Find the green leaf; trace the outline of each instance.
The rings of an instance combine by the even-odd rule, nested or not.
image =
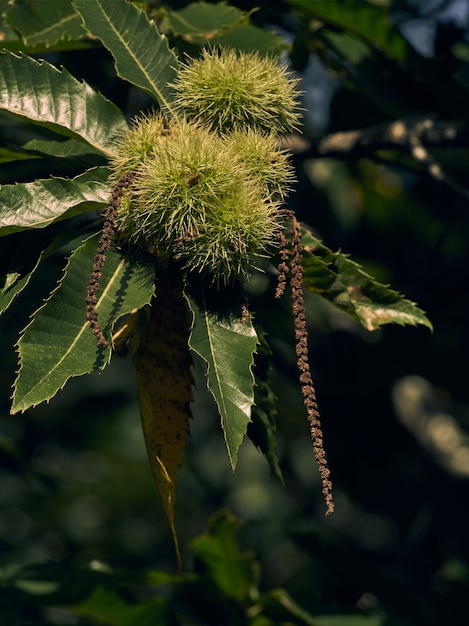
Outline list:
[[[240,10],[225,3],[210,4],[202,1],[203,2],[195,2],[178,11],[169,11],[167,16],[163,20],[161,24],[161,28],[164,32],[168,30],[190,42],[201,44],[209,42],[216,34],[220,34],[220,31],[234,26],[244,19],[246,14]]]
[[[109,154],[113,154],[113,145],[117,138],[127,131],[128,125],[121,111],[113,104],[86,84],[77,80],[64,69],[59,70],[45,61],[39,62],[25,56],[19,56],[3,51],[0,55],[0,75],[2,75],[2,97],[0,101],[0,109],[27,119],[61,134],[85,141],[102,152]]]
[[[99,239],[98,233],[79,246],[70,257],[62,280],[46,302],[33,316],[32,322],[25,329],[18,343],[20,370],[15,384],[12,413],[23,411],[53,397],[69,378],[105,368],[111,358],[111,348],[100,348],[86,321],[86,291]],[[106,255],[106,261],[102,270],[101,288],[98,294],[98,310],[100,323],[106,336],[110,336],[115,321],[123,315],[148,303],[154,291],[154,269],[152,264],[142,264],[135,258],[123,257],[115,250],[111,248]]]
[[[290,4],[299,9],[303,9],[309,16],[313,16],[345,31],[358,35],[366,41],[376,46],[388,56],[405,68],[408,62],[408,58],[411,48],[395,24],[391,21],[387,7],[371,3],[366,0],[347,0],[340,2],[335,1],[321,2],[311,2],[311,0],[289,0]]]
[[[72,217],[81,213],[105,206],[109,201],[111,190],[110,186],[106,183],[109,172],[107,168],[94,168],[72,179],[54,178],[39,180],[28,183],[20,183],[0,186],[0,236],[26,229],[43,228],[56,221]]]
[[[35,46],[39,44],[44,44],[46,48],[53,47],[61,40],[79,40],[87,36],[82,26],[80,18],[71,5],[71,0],[38,0],[15,0],[14,4],[6,12],[7,23],[21,33],[23,39],[27,46]]]
[[[252,552],[241,553],[235,539],[235,535],[240,525],[239,521],[226,511],[222,510],[213,515],[209,520],[208,532],[194,539],[191,543],[193,550],[208,570],[210,578],[225,595],[240,603],[249,600],[251,592],[257,586],[259,575],[259,567]]]
[[[0,147],[0,163],[5,163],[17,161],[22,160],[28,160],[40,158],[38,156],[30,153],[24,152],[18,149],[5,147]]]
[[[280,588],[276,588],[262,594],[260,601],[264,605],[264,609],[261,615],[272,615],[273,619],[272,624],[284,623],[308,626],[320,626],[320,624],[307,612],[293,600],[286,590]],[[296,618],[294,622],[290,621],[292,617]]]
[[[214,46],[220,46],[233,48],[247,52],[257,52],[260,54],[266,54],[279,56],[286,47],[285,40],[279,35],[272,31],[257,27],[251,24],[240,24],[235,27],[230,29],[225,32],[215,36],[210,43]]]
[[[258,325],[256,331],[259,343],[255,357],[254,375],[255,374],[254,402],[251,415],[252,422],[248,426],[247,435],[255,445],[265,454],[272,473],[283,483],[283,477],[279,463],[276,438],[277,420],[276,398],[269,382],[269,372],[271,368],[271,351],[267,341],[266,334]]]
[[[68,245],[84,234],[73,229],[64,229],[64,232],[55,235],[51,241],[50,234],[43,231],[31,231],[19,240],[13,239],[14,243],[3,239],[3,250],[7,249],[6,257],[9,263],[6,275],[0,278],[0,285],[3,280],[3,286],[0,290],[0,315],[6,311],[14,300],[28,285],[32,277],[42,262],[61,248]],[[37,237],[38,232],[45,235]]]
[[[328,615],[326,616],[320,616],[315,618],[315,624],[318,626],[382,626],[383,620],[380,616],[374,615]]]
[[[215,4],[210,4],[206,2],[195,2],[178,11],[170,11],[161,24],[161,30],[169,31],[189,42],[201,45],[206,44],[236,48],[247,52],[254,51],[261,53],[272,53],[279,54],[286,46],[283,38],[274,32],[259,28],[249,23],[249,14],[222,2]]]
[[[306,228],[302,232],[304,285],[307,289],[324,297],[363,325],[367,330],[374,330],[387,323],[394,323],[402,325],[423,325],[432,330],[432,325],[422,310],[397,292],[378,282],[366,273],[361,266],[340,252],[332,252]]]
[[[40,264],[42,255],[37,260],[37,261],[33,268],[22,277],[19,272],[12,272],[6,275],[4,284],[0,291],[0,315],[4,313],[16,297],[20,293],[25,289],[32,276]]]
[[[155,598],[140,603],[130,604],[124,601],[116,591],[98,587],[93,590],[90,596],[80,603],[68,608],[73,612],[98,624],[109,626],[156,626],[170,626],[174,623],[166,600],[162,598]]]
[[[102,151],[80,141],[73,139],[69,139],[64,141],[42,140],[35,139],[28,142],[22,146],[23,150],[32,152],[60,159],[65,158],[72,158],[70,159],[80,158],[84,160],[92,160],[103,159],[103,155]],[[27,154],[26,158],[37,158],[37,155]]]
[[[155,25],[149,22],[145,13],[131,3],[124,0],[74,0],[74,5],[81,15],[85,27],[90,34],[98,38],[114,57],[117,72],[120,77],[142,89],[157,101],[163,109],[172,114],[173,89],[168,85],[175,80],[178,62],[174,52],[169,49],[167,39],[159,33]]]
[[[388,5],[374,0],[334,0],[313,2],[309,0],[289,0],[304,22],[309,24],[311,32],[309,40],[310,50],[318,53],[325,62],[343,77],[347,76],[351,84],[364,93],[365,97],[375,101],[392,116],[414,115],[416,107],[426,109],[441,108],[440,114],[457,117],[465,114],[467,110],[467,95],[448,70],[447,63],[424,58],[408,43],[398,27],[391,19]],[[354,58],[359,54],[362,60],[358,63]]]
[[[250,318],[245,319],[231,312],[221,313],[208,305],[206,292],[202,286],[199,294],[194,289],[186,296],[192,315],[192,321],[189,342],[189,347],[204,360],[207,367],[207,387],[217,403],[232,469],[236,467],[238,451],[247,430],[254,398],[253,356],[256,350],[257,336]]]

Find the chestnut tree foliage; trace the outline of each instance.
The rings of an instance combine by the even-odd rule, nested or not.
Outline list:
[[[316,211],[295,213],[297,162],[332,157],[352,160],[364,155],[386,164],[390,160],[467,198],[468,193],[429,148],[459,140],[459,126],[450,134],[430,115],[407,121],[412,109],[397,86],[414,72],[428,97],[455,115],[468,83],[441,73],[437,90],[429,78],[436,68],[404,39],[386,6],[363,0],[313,2],[290,0],[271,14],[297,20],[293,44],[255,18],[257,13],[225,3],[140,3],[123,0],[3,1],[2,51],[0,55],[1,123],[6,135],[0,146],[0,160],[6,166],[0,189],[0,236],[2,240],[0,311],[7,318],[16,312],[25,321],[15,344],[18,364],[12,366],[11,415],[37,410],[61,392],[71,378],[103,371],[115,357],[129,358],[135,368],[140,412],[148,458],[174,541],[179,574],[134,569],[116,570],[87,563],[87,569],[68,569],[66,586],[61,567],[13,564],[2,573],[9,598],[7,614],[21,621],[21,604],[42,624],[60,624],[61,615],[79,624],[246,624],[375,625],[387,623],[382,612],[356,610],[334,618],[334,611],[303,609],[282,588],[262,589],[258,562],[252,553],[239,551],[235,537],[239,522],[225,510],[210,517],[207,530],[190,544],[199,566],[191,573],[181,560],[177,529],[177,486],[192,421],[203,420],[209,404],[217,416],[232,470],[237,468],[240,448],[246,436],[264,453],[273,476],[283,480],[275,432],[284,416],[277,411],[270,366],[278,347],[268,339],[256,290],[260,280],[270,285],[261,299],[273,318],[290,310],[290,340],[294,347],[307,420],[304,436],[312,438],[311,473],[316,458],[326,514],[333,512],[334,465],[327,461],[328,438],[324,439],[310,362],[305,293],[371,332],[389,324],[433,327],[425,313],[405,296],[322,235]],[[302,121],[309,86],[288,67],[289,56],[300,71],[308,54],[316,54],[329,69],[372,101],[384,97],[389,121],[313,139]],[[86,81],[79,72],[79,56],[95,52],[106,59],[117,98],[107,92],[104,75]],[[51,261],[65,258],[57,283],[39,294],[37,279]],[[341,380],[333,382],[340,395]]]

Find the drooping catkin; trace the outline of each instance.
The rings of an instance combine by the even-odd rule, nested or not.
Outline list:
[[[126,189],[130,186],[135,176],[135,173],[126,173],[118,182],[113,190],[110,202],[104,215],[105,219],[97,253],[94,259],[94,265],[89,279],[86,296],[86,318],[100,346],[107,347],[109,343],[102,331],[101,325],[98,320],[97,303],[97,293],[99,289],[99,282],[102,277],[101,271],[106,259],[106,252],[110,247],[112,238],[115,231],[115,222],[119,205]]]
[[[308,336],[304,302],[301,233],[300,225],[292,211],[285,211],[285,217],[291,224],[291,239],[289,243],[283,231],[279,234],[280,246],[280,258],[278,284],[275,296],[277,298],[281,297],[285,290],[288,274],[290,278],[290,284],[296,346],[297,363],[299,371],[299,379],[309,422],[314,454],[317,462],[322,484],[322,490],[325,500],[327,515],[334,511],[334,504],[332,494],[332,484],[324,447],[323,435],[317,402],[315,389],[309,365],[308,348]]]

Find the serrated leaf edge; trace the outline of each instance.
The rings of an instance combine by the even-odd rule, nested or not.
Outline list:
[[[62,276],[57,285],[52,291],[49,296],[44,302],[31,316],[31,320],[21,333],[19,340],[15,345],[16,350],[19,355],[19,362],[20,366],[17,372],[17,376],[14,385],[14,389],[12,397],[12,405],[11,414],[22,413],[27,409],[32,408],[45,401],[48,402],[59,391],[63,389],[66,383],[73,375],[68,376],[61,387],[52,395],[48,398],[44,398],[42,401],[29,405],[25,408],[15,409],[15,400],[17,387],[17,383],[23,364],[23,360],[20,349],[20,344],[26,332],[34,322],[36,315],[45,308],[55,294],[61,287],[66,276],[73,255],[93,237],[97,236],[94,234],[81,243],[68,258]],[[69,354],[76,344],[78,340],[89,328],[88,322],[86,320],[80,329],[71,345],[62,357],[56,364],[52,370],[35,385],[34,389],[39,385],[43,383],[47,376],[58,367]],[[117,274],[124,264],[124,259],[122,258],[105,287],[102,291],[97,303],[98,311],[100,304],[105,297],[115,279],[115,275]],[[100,367],[101,371],[110,361],[111,357],[111,347],[103,349],[103,354],[107,356]]]

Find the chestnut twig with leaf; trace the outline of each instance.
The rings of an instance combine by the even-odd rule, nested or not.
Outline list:
[[[113,229],[123,243],[154,251],[159,256],[179,264],[184,273],[206,275],[217,289],[248,278],[264,259],[280,255],[278,296],[282,294],[289,274],[292,295],[297,357],[301,386],[310,423],[314,449],[321,476],[328,515],[333,509],[331,488],[313,382],[309,367],[301,267],[301,231],[293,213],[284,209],[283,202],[295,179],[287,153],[280,148],[279,134],[297,129],[299,118],[297,80],[273,59],[234,50],[203,50],[200,59],[190,59],[180,67],[175,83],[177,116],[171,117],[160,112],[137,118],[125,136],[121,137],[111,160],[112,178],[116,185],[107,215],[96,263],[90,278],[87,303],[88,320],[100,344],[106,345],[97,317],[96,302],[100,266]],[[292,225],[288,238],[284,232],[285,218]]]

